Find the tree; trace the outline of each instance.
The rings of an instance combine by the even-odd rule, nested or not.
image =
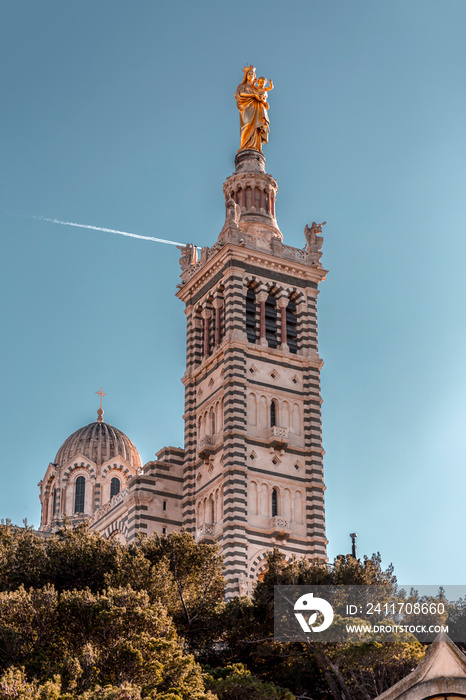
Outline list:
[[[58,533],[48,538],[39,537],[28,525],[21,529],[8,523],[0,525],[0,590],[16,590],[20,585],[37,588],[52,583],[57,590],[91,587],[95,591],[102,590],[105,586],[106,577],[109,573],[118,569],[124,548],[118,542],[108,540],[96,533],[91,532],[87,523],[80,524],[73,528],[66,524]]]
[[[124,553],[118,570],[107,576],[107,582],[113,585],[130,585],[135,589],[148,591],[151,600],[162,599],[169,613],[173,618],[179,632],[184,635],[190,645],[194,647],[202,646],[206,638],[210,638],[215,623],[217,606],[222,603],[224,591],[223,564],[218,552],[218,547],[201,543],[196,543],[190,534],[183,530],[166,536],[153,535],[149,538],[140,538],[137,543],[128,547]]]
[[[393,684],[418,662],[424,652],[423,647],[410,635],[395,643],[362,643],[358,640],[345,644],[301,643],[278,643],[273,640],[274,609],[273,604],[274,585],[385,585],[389,591],[395,592],[396,582],[392,567],[383,570],[379,553],[359,561],[350,556],[336,558],[332,566],[319,562],[310,562],[305,559],[294,559],[287,563],[277,549],[268,555],[268,568],[262,580],[257,583],[250,606],[240,600],[224,605],[222,626],[226,648],[222,653],[230,662],[242,662],[262,679],[290,688],[298,695],[303,695],[312,687],[312,698],[325,698],[332,697],[336,700],[367,700]],[[238,619],[238,630],[231,622]]]
[[[24,528],[13,526],[10,521],[0,523],[0,590],[14,590],[21,585],[28,587],[45,585],[47,581],[46,563],[48,558],[46,541],[35,534],[32,528],[26,524]]]
[[[260,681],[257,677],[253,676],[249,670],[242,664],[236,664],[213,670],[211,668],[206,675],[206,684],[209,689],[215,692],[219,700],[294,700],[294,694],[287,690],[280,688],[273,683]]]
[[[59,678],[55,678],[51,681],[47,681],[43,684],[40,684],[36,681],[28,682],[23,668],[10,667],[3,675],[0,679],[0,700],[15,700],[20,697],[23,700],[58,700],[62,697],[61,692],[61,683]]]
[[[136,592],[129,588],[111,589],[101,593],[94,593],[88,589],[58,592],[51,586],[26,592],[21,586],[17,591],[0,593],[0,666],[6,672],[23,667],[29,682],[45,683],[54,677],[59,679],[64,692],[74,696],[108,686],[116,688],[129,684],[139,689],[142,697],[170,698],[203,700],[210,696],[205,692],[200,668],[191,655],[185,654],[172,622],[160,603],[151,603],[147,594],[142,591]]]

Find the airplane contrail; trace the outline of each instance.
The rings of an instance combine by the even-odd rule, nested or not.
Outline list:
[[[63,221],[56,219],[33,215],[31,218],[41,221],[49,222],[57,224],[88,229],[105,232],[114,233],[130,237],[157,242],[179,246],[184,246],[185,244],[158,238],[145,236],[113,229],[82,224],[73,222]]]

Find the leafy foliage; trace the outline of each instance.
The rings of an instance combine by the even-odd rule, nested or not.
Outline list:
[[[88,589],[58,592],[50,585],[41,589],[31,589],[27,592],[22,586],[15,592],[0,593],[0,632],[1,666],[6,672],[13,667],[23,667],[28,675],[44,682],[51,678],[61,679],[61,685],[66,691],[78,694],[102,686],[120,687],[124,684],[133,684],[140,689],[142,697],[150,697],[156,692],[158,697],[170,691],[180,698],[205,698],[201,672],[193,657],[184,653],[172,622],[160,603],[150,603],[147,593],[134,591],[130,588],[112,589],[96,594]]]
[[[186,531],[173,532],[170,536],[154,536],[150,538],[142,538],[134,545],[128,546],[123,553],[118,570],[111,572],[106,579],[109,584],[131,585],[135,590],[146,590],[152,600],[161,599],[181,632],[193,647],[200,646],[205,635],[210,635],[217,605],[223,600],[224,590],[223,567],[217,546],[196,543]]]
[[[236,664],[213,670],[211,668],[206,675],[206,685],[215,692],[219,700],[294,700],[294,694],[287,690],[282,689],[270,682],[262,682],[256,677],[242,664]]]
[[[252,600],[238,598],[226,604],[222,610],[223,622],[221,626],[225,643],[223,658],[229,663],[243,663],[261,678],[289,688],[298,695],[305,696],[312,688],[312,697],[358,700],[366,700],[380,693],[399,680],[418,663],[424,652],[423,647],[409,634],[401,642],[380,644],[355,642],[350,644],[294,643],[278,643],[273,640],[273,585],[384,585],[394,590],[396,580],[391,567],[384,571],[378,554],[360,561],[350,557],[337,557],[332,567],[303,559],[286,562],[276,549],[268,556],[268,568],[262,580],[257,584]]]
[[[119,568],[124,549],[118,542],[108,540],[95,533],[91,533],[87,524],[81,524],[73,528],[66,526],[57,534],[47,538],[38,537],[30,527],[20,528],[8,524],[0,526],[0,590],[9,591],[17,589],[20,585],[37,588],[47,584],[53,584],[56,589],[60,591],[74,588],[79,589],[89,587],[95,591],[103,590],[109,572],[115,571]]]

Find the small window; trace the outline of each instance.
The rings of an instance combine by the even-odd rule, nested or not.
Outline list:
[[[165,535],[166,533],[166,527],[163,527],[162,530],[162,534]]]
[[[163,511],[166,511],[167,509],[167,502],[165,499],[163,502]]]
[[[75,488],[75,513],[84,513],[85,497],[85,476],[80,476],[76,479]]]
[[[277,425],[277,408],[276,401],[272,399],[270,407],[270,426],[273,427]]]
[[[278,494],[276,489],[274,488],[272,491],[272,504],[271,502],[272,509],[271,507],[272,513],[272,517],[274,517],[278,515]]]
[[[111,480],[110,498],[112,498],[120,492],[120,481],[117,477],[113,477]]]
[[[58,498],[58,488],[56,488],[54,489],[53,498],[53,513],[55,516],[57,512]]]

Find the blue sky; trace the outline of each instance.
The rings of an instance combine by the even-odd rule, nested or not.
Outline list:
[[[466,471],[466,218],[464,193],[466,181],[465,1],[398,0],[251,1],[245,6],[214,2],[60,2],[3,2],[1,29],[2,101],[0,217],[2,336],[1,468],[0,517],[39,524],[38,482],[66,436],[95,419],[100,385],[106,390],[105,419],[128,434],[146,462],[165,444],[182,445],[185,319],[181,303],[174,296],[179,273],[177,248],[100,232],[58,226],[31,218],[32,214],[209,246],[215,241],[224,221],[223,182],[232,171],[240,128],[233,95],[247,63],[275,82],[270,101],[271,136],[265,151],[268,171],[278,180],[277,218],[287,244],[302,247],[304,224],[326,220],[323,264],[330,271],[319,296],[319,349],[325,362],[322,377],[327,522],[330,557],[350,550],[349,532],[357,531],[360,554],[380,550],[385,564],[393,562],[399,581],[416,584],[460,584],[466,581],[464,550]]]

